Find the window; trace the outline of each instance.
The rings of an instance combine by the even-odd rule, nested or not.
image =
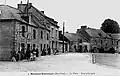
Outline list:
[[[117,46],[119,43],[119,41],[117,41]]]
[[[57,29],[56,31],[56,39],[57,37]]]
[[[46,44],[44,44],[44,48],[46,48]]]
[[[43,39],[43,31],[41,31],[41,39]]]
[[[97,41],[95,39],[95,44],[97,44]]]
[[[113,41],[112,39],[112,46],[114,42]]]
[[[53,27],[52,29],[52,38],[53,36]]]
[[[107,47],[107,42],[106,45]]]
[[[80,44],[81,42],[82,44],[82,39],[78,39]]]
[[[25,37],[25,26],[22,26],[22,36]]]
[[[24,51],[25,49],[25,44],[23,43],[21,43],[21,51]]]
[[[33,48],[35,48],[35,44],[33,44]]]
[[[30,49],[30,44],[27,44],[27,49]]]
[[[33,38],[36,39],[36,30],[33,30]]]
[[[57,40],[56,42],[56,49],[57,47]]]
[[[47,48],[49,48],[49,45],[47,43]]]
[[[47,32],[47,40],[49,40],[49,34]]]
[[[42,44],[40,45],[41,47],[41,52],[42,50]]]
[[[101,39],[101,43],[102,45],[102,41]]]

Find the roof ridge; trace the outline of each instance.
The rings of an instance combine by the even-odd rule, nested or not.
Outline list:
[[[5,4],[0,4],[0,6],[5,6]]]
[[[12,17],[16,19],[16,17],[14,15],[8,8],[8,7],[12,8],[11,7],[7,5],[4,7],[6,7],[8,11],[12,16],[10,17],[14,16]]]
[[[22,12],[22,11],[15,7],[9,5],[5,5],[11,8],[15,9],[21,12]]]
[[[18,10],[20,10],[16,8],[9,5],[5,5],[7,6],[14,9]]]

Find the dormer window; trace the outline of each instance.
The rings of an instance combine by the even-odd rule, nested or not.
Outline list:
[[[23,18],[28,24],[29,22],[29,16],[21,16],[21,18]]]

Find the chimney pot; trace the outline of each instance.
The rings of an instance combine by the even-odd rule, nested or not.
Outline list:
[[[86,26],[81,26],[81,29],[86,29],[88,27]]]
[[[21,3],[22,5],[22,0]]]

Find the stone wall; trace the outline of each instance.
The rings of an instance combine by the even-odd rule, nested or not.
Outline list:
[[[14,30],[13,25],[14,27],[15,23],[14,21],[6,21],[8,22],[4,21],[2,22],[0,22],[0,60],[10,60],[11,55],[10,51],[14,50],[13,49],[13,46],[14,34],[13,35]]]

